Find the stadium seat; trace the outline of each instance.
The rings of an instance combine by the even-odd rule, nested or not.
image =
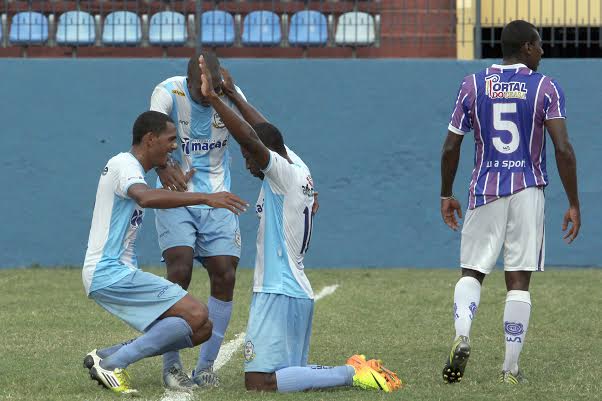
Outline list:
[[[12,44],[44,44],[48,39],[48,18],[41,13],[28,11],[26,12],[20,12],[14,15],[12,19],[12,23],[10,29],[9,39]]]
[[[135,13],[126,11],[118,11],[108,14],[105,19],[102,36],[102,43],[110,45],[135,45],[140,43],[142,35],[140,18]]]
[[[235,36],[234,20],[232,15],[227,12],[218,10],[203,12],[201,16],[200,43],[215,46],[226,46],[234,44]]]
[[[280,42],[282,37],[281,33],[280,18],[273,12],[263,10],[265,11],[254,11],[248,14],[244,19],[243,24],[242,43],[245,45],[255,46],[268,45],[278,45]]]
[[[328,38],[328,30],[327,19],[325,15],[317,11],[309,10],[305,10],[296,13],[292,16],[290,25],[288,38],[290,45],[295,46],[326,45]]]
[[[154,14],[151,18],[149,26],[149,42],[153,45],[182,45],[186,43],[188,36],[186,24],[186,20],[184,15],[176,12],[166,11]]]
[[[96,39],[95,24],[93,16],[86,12],[78,11],[70,11],[62,14],[59,18],[56,36],[56,42],[60,45],[93,45]]]
[[[369,45],[375,43],[375,26],[374,17],[368,13],[360,12],[348,12],[339,17],[336,31],[335,40],[336,44],[341,45],[356,46]]]

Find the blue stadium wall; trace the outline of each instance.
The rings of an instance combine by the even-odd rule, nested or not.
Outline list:
[[[282,129],[287,144],[301,155],[310,167],[320,195],[320,207],[306,264],[311,267],[454,267],[458,265],[460,236],[443,225],[439,211],[439,157],[452,107],[461,77],[487,65],[489,61],[465,62],[450,60],[232,60],[223,60],[249,99]],[[80,265],[84,257],[99,173],[112,155],[129,149],[132,123],[138,114],[147,109],[152,88],[166,77],[185,74],[186,60],[122,59],[35,60],[0,59],[1,93],[0,177],[2,221],[0,235],[0,267]],[[546,191],[547,245],[547,265],[602,266],[600,251],[602,231],[600,156],[602,152],[600,105],[602,60],[543,60],[541,70],[558,79],[566,92],[569,131],[578,157],[583,228],[577,241],[569,246],[562,242],[561,224],[567,201],[557,174],[552,147],[548,140],[548,168],[551,183]],[[254,205],[260,184],[246,172],[237,146],[231,141],[233,181],[232,190]],[[137,248],[143,264],[159,264],[153,212],[147,214]],[[253,263],[257,218],[251,210],[241,217],[243,248],[241,266],[250,267]],[[461,163],[454,190],[466,206],[467,185],[472,167],[473,140],[464,141]]]

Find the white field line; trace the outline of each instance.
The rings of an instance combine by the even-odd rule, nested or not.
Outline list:
[[[243,332],[236,335],[234,339],[221,346],[217,357],[214,363],[214,370],[216,371],[222,368],[232,357],[239,349],[243,345],[246,333]]]
[[[214,370],[217,371],[227,364],[232,357],[240,348],[243,345],[246,333],[243,332],[236,335],[234,339],[228,342],[221,347],[218,355],[214,363]],[[191,393],[166,390],[160,401],[191,401],[193,396]],[[325,297],[334,293],[340,285],[336,284],[322,288],[314,297],[314,300],[317,301]]]

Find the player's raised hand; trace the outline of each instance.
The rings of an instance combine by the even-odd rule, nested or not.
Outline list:
[[[580,211],[579,207],[571,206],[564,215],[562,227],[562,231],[567,231],[563,238],[568,244],[572,243],[575,238],[577,237],[581,226]],[[572,223],[572,225],[569,229],[569,223]]]
[[[228,70],[223,67],[220,67],[220,71],[222,76],[222,89],[225,94],[228,95],[236,92],[234,81],[231,75]]]
[[[237,196],[228,192],[224,191],[219,193],[208,194],[206,204],[209,206],[216,208],[223,208],[228,209],[237,215],[239,215],[247,210],[249,204]]]
[[[458,200],[454,198],[447,199],[441,199],[441,213],[443,220],[452,230],[456,231],[459,227],[458,221],[456,219],[456,213],[458,218],[462,218],[462,213],[461,206]]]
[[[202,95],[208,98],[217,95],[214,89],[213,84],[211,73],[203,57],[202,54],[199,58],[199,66],[201,70],[201,89]]]

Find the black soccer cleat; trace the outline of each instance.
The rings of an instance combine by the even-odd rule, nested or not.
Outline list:
[[[464,375],[465,368],[469,358],[471,349],[470,345],[469,338],[465,336],[459,336],[454,342],[451,349],[450,354],[444,366],[442,374],[443,378],[446,383],[451,383],[460,382]]]
[[[89,370],[93,368],[92,367],[100,361],[100,357],[97,354],[96,349],[94,349],[86,355],[83,361],[83,367]]]

